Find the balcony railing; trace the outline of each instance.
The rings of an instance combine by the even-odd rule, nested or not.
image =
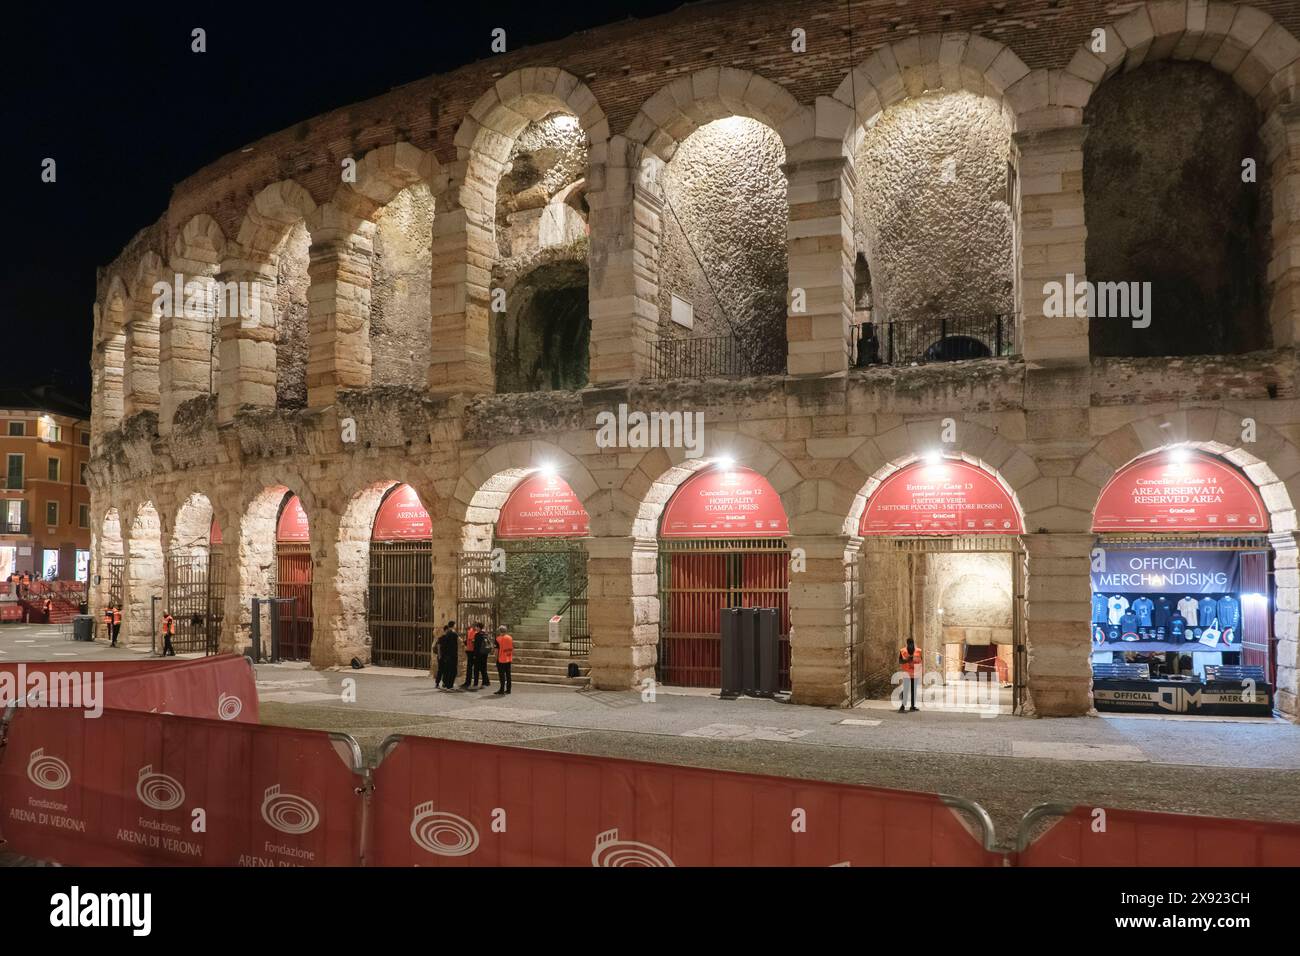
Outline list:
[[[0,535],[26,535],[30,533],[31,526],[29,521],[0,521]]]
[[[786,367],[785,344],[784,340],[761,339],[744,340],[734,335],[660,339],[656,344],[651,377],[656,380],[773,375],[784,375]]]
[[[865,323],[859,326],[855,363],[857,367],[876,365],[910,365],[1008,356],[1018,354],[1015,336],[1016,318],[1015,314],[988,314],[984,315],[933,318]]]

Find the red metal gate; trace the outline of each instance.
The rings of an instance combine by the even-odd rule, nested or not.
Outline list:
[[[281,660],[310,660],[312,636],[312,561],[309,543],[278,542],[277,549],[276,597],[292,599],[292,603],[278,605],[276,612],[279,616],[279,642]]]
[[[720,611],[732,607],[777,607],[780,620],[779,685],[784,691],[790,689],[789,610],[789,550],[783,539],[660,540],[660,635],[657,674],[659,682],[674,686],[717,687],[721,684]]]

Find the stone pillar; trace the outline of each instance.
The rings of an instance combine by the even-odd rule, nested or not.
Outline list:
[[[447,620],[456,619],[458,631],[464,632],[464,624],[459,619],[458,609],[459,579],[459,554],[462,549],[461,524],[444,518],[434,521],[432,531],[432,562],[434,597],[434,621],[433,638],[435,642],[442,631],[442,626]],[[436,672],[437,662],[435,653],[431,658],[430,667],[431,674]]]
[[[1028,699],[1024,713],[1035,716],[1084,716],[1091,710],[1090,553],[1095,543],[1092,534],[1057,534],[1035,533],[1022,536],[1026,551],[1026,626]]]
[[[592,687],[614,690],[639,689],[642,681],[653,678],[656,663],[660,612],[657,573],[657,545],[652,541],[641,541],[628,537],[597,538],[585,541],[588,558],[588,623],[591,634],[590,675]]]
[[[1267,270],[1267,279],[1270,289],[1270,323],[1273,347],[1293,347],[1300,339],[1300,102],[1276,107],[1260,131],[1267,149],[1266,160],[1272,195],[1272,257]],[[1265,163],[1259,163],[1256,172],[1258,178],[1263,179]]]
[[[124,417],[129,417],[140,412],[159,410],[159,318],[154,313],[151,300],[140,304],[132,316],[126,330],[126,342],[123,384],[124,396]]]
[[[221,313],[219,350],[220,372],[217,417],[219,423],[230,423],[242,406],[274,407],[276,402],[276,323],[274,311],[277,281],[274,265],[245,263],[228,267],[218,278],[218,282],[232,290],[239,289],[240,293],[226,296],[227,306]]]
[[[787,540],[792,550],[789,586],[792,700],[796,703],[843,707],[849,700],[850,662],[850,565],[845,553],[850,539],[843,535],[792,535]]]
[[[181,276],[183,300],[179,302],[173,301],[171,310],[160,317],[159,367],[159,433],[165,436],[171,432],[176,409],[179,405],[198,396],[210,394],[215,384],[213,373],[213,331],[217,305],[216,294],[210,276],[189,274],[173,259],[172,267],[175,273]]]
[[[433,224],[431,298],[432,316],[432,351],[428,386],[434,395],[491,393],[495,388],[489,343],[491,271],[498,253],[495,237],[495,179],[490,183],[464,180],[466,164],[459,164],[462,168],[460,175],[453,174],[452,187],[436,198],[436,213]],[[484,158],[476,167],[492,164],[499,179],[500,166]]]
[[[308,408],[321,408],[334,404],[339,389],[366,388],[371,382],[370,303],[373,224],[363,220],[351,231],[346,229],[323,231],[313,236],[308,270],[310,279],[308,313],[309,347],[307,370]]]
[[[1081,283],[1086,279],[1083,179],[1083,143],[1088,130],[1084,126],[1024,131],[1014,135],[1018,174],[1020,220],[1016,225],[1017,298],[1020,315],[1020,352],[1030,365],[1087,365],[1089,358],[1088,317],[1046,316],[1046,283],[1062,283],[1065,296],[1072,297],[1068,282]]]
[[[640,150],[619,136],[610,141],[609,164],[592,172],[600,187],[587,190],[587,200],[590,208],[589,311],[591,322],[589,381],[595,385],[644,379],[651,375],[658,332],[659,267],[657,259],[663,207],[654,176],[663,166],[655,157],[646,158],[643,175]]]
[[[317,669],[346,664],[354,657],[368,660],[366,611],[364,601],[358,606],[340,601],[338,576],[341,570],[339,554],[341,515],[330,503],[317,497],[309,514],[312,557],[312,613],[313,627],[310,664]],[[355,574],[358,570],[354,563],[344,571]],[[365,573],[366,561],[361,562],[361,574]],[[369,533],[367,528],[365,545],[368,549]]]
[[[1277,666],[1276,709],[1295,720],[1300,719],[1300,534],[1289,532],[1269,536],[1274,549],[1274,605],[1273,628],[1276,641]]]
[[[841,142],[828,140],[808,158],[782,166],[788,180],[789,227],[788,232],[787,369],[790,375],[839,373],[849,368],[854,301],[854,273],[853,200],[856,180],[853,165]]]

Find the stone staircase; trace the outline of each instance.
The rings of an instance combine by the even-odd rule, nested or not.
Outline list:
[[[567,641],[552,645],[548,640],[549,620],[567,603],[568,597],[567,593],[546,595],[518,622],[506,622],[514,639],[514,660],[511,680],[526,683],[542,683],[581,687],[587,685],[589,669],[586,657],[570,657],[570,648]],[[570,662],[578,664],[580,677],[567,677]],[[491,672],[495,682],[495,670]]]

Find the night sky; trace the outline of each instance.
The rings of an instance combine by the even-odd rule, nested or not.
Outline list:
[[[0,160],[7,204],[0,260],[0,320],[5,358],[0,367],[0,386],[54,383],[88,400],[90,346],[96,269],[112,260],[135,233],[163,215],[174,183],[247,143],[328,110],[378,95],[393,87],[487,57],[491,29],[504,27],[512,50],[632,16],[650,16],[682,6],[681,0],[622,0],[616,3],[409,3],[389,0],[379,3],[157,5],[24,4],[6,7],[0,109],[4,132]],[[207,53],[190,53],[191,29],[207,30]],[[41,182],[41,163],[48,156],[57,162],[57,182]]]

